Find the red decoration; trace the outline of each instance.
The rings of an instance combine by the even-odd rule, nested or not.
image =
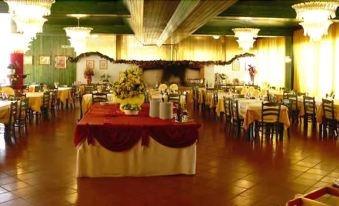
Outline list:
[[[12,53],[10,56],[10,60],[11,64],[16,64],[18,66],[16,72],[18,76],[19,77],[17,81],[17,86],[18,84],[20,88],[22,86],[24,82],[23,81],[23,68],[24,54],[22,53]]]
[[[149,104],[144,104],[138,116],[125,116],[119,109],[119,105],[106,105],[94,104],[89,110],[76,127],[74,138],[75,146],[86,140],[90,144],[95,144],[96,141],[105,148],[111,151],[123,151],[132,148],[141,138],[143,145],[147,146],[149,141],[149,137],[153,138],[158,142],[168,147],[179,148],[190,146],[196,142],[198,138],[198,129],[200,125],[194,122],[184,123],[177,123],[172,120],[161,120],[157,118],[148,118]]]

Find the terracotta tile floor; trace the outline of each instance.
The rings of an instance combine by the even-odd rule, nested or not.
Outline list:
[[[150,206],[155,205],[217,205],[256,205],[283,205],[297,193],[304,193],[332,182],[335,178],[339,178],[339,141],[331,138],[322,139],[308,131],[302,131],[300,125],[292,128],[290,139],[286,138],[282,141],[250,141],[243,137],[239,139],[228,135],[223,124],[208,116],[199,119],[202,124],[198,146],[197,167],[197,174],[193,176],[180,176],[145,177],[135,178],[128,177],[120,178],[86,178],[76,179],[74,175],[75,169],[75,149],[72,142],[74,126],[78,115],[75,111],[58,113],[57,119],[39,124],[32,124],[29,129],[29,136],[21,138],[16,144],[6,146],[1,136],[0,143],[0,206],[42,205],[125,205],[129,206],[138,205]]]

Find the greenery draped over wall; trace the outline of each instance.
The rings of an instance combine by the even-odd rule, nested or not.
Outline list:
[[[54,82],[59,82],[60,86],[65,84],[70,85],[75,81],[76,77],[76,64],[67,62],[65,69],[59,69],[55,68],[55,56],[63,56],[72,57],[76,56],[72,48],[63,48],[63,45],[70,45],[66,35],[58,34],[39,34],[35,40],[31,44],[30,49],[26,52],[25,56],[32,56],[33,60],[32,64],[24,64],[24,74],[29,74],[24,83],[26,84],[35,83],[45,83],[49,85],[54,85]],[[40,56],[50,56],[50,64],[43,65],[39,63]]]

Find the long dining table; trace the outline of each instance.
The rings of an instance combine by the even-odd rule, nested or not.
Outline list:
[[[132,176],[146,176],[167,175],[182,174],[193,175],[196,171],[196,144],[198,137],[198,130],[200,125],[194,121],[182,123],[175,122],[174,120],[162,120],[158,118],[152,118],[148,116],[149,110],[149,104],[143,104],[141,110],[137,116],[129,116],[120,111],[118,104],[93,104],[85,115],[76,126],[74,136],[74,142],[77,150],[76,171],[77,177]]]

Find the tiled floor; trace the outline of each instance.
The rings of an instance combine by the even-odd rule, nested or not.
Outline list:
[[[292,130],[290,139],[286,138],[282,141],[249,141],[244,138],[235,138],[228,135],[223,124],[210,117],[200,118],[202,125],[200,132],[200,140],[198,144],[197,171],[196,176],[166,176],[160,177],[84,178],[78,179],[74,178],[75,164],[75,149],[72,141],[73,131],[77,116],[75,111],[59,113],[56,120],[30,126],[29,136],[22,138],[14,145],[5,146],[2,136],[0,144],[0,206],[9,205],[19,206],[24,205],[120,205],[132,206],[137,205],[151,206],[156,205],[209,205],[213,206],[250,205],[283,205],[296,194],[306,192],[318,187],[331,183],[335,178],[339,178],[339,141],[331,138],[322,139],[315,135],[305,135],[300,126],[295,126]]]

